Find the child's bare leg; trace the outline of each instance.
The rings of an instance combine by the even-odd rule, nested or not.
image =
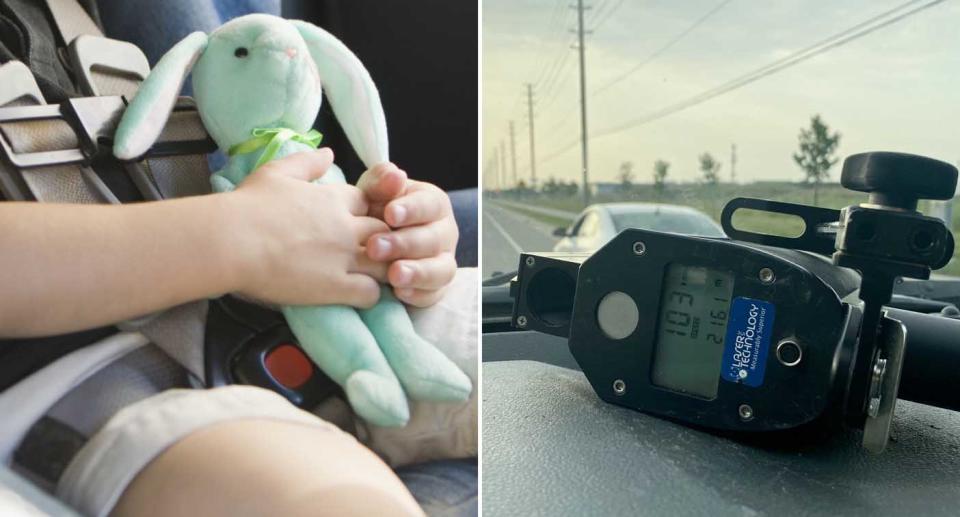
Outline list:
[[[168,449],[149,464],[127,488],[114,510],[113,515],[159,516],[174,515],[374,515],[422,515],[420,508],[394,473],[375,455],[346,433],[324,431],[290,422],[263,420],[241,420],[222,423],[194,432]]]

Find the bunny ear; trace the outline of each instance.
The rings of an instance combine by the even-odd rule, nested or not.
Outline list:
[[[146,153],[160,135],[179,94],[183,83],[191,68],[207,45],[208,37],[204,32],[194,32],[179,42],[164,55],[141,85],[135,96],[126,109],[116,131],[113,151],[116,158],[128,160],[136,158]]]
[[[378,92],[368,72],[357,57],[337,38],[316,26],[299,20],[291,20],[305,41],[319,72],[321,85],[340,123],[358,156],[369,167],[388,160],[388,142],[385,118]]]

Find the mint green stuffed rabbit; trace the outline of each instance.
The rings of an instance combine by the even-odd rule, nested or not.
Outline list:
[[[310,129],[320,109],[322,86],[346,135],[367,168],[389,160],[385,119],[379,96],[371,78],[356,56],[332,35],[309,23],[259,14],[233,19],[208,35],[199,32],[188,35],[165,54],[147,78],[125,112],[116,132],[114,154],[125,161],[143,156],[160,135],[184,81],[191,68],[193,89],[200,116],[213,139],[230,157],[225,167],[212,176],[213,190],[222,192],[231,190],[261,164],[269,160],[317,147],[320,135]],[[281,310],[306,353],[325,373],[342,386],[352,407],[364,420],[379,426],[404,426],[410,415],[405,393],[413,399],[428,401],[462,401],[470,397],[471,380],[434,346],[417,336],[404,306],[384,286],[379,303],[367,311],[344,306],[286,306]],[[345,183],[343,173],[334,165],[319,182]]]

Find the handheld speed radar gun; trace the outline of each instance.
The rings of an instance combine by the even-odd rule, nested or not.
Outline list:
[[[960,312],[953,304],[893,292],[910,286],[903,279],[929,279],[931,271],[945,266],[953,256],[954,237],[942,220],[922,215],[917,209],[919,199],[951,199],[956,191],[957,169],[949,164],[920,156],[875,151],[851,156],[844,161],[841,183],[845,188],[869,193],[868,202],[839,210],[746,198],[732,199],[723,210],[721,224],[730,239],[685,236],[628,228],[594,254],[524,253],[510,291],[514,299],[513,326],[568,338],[571,353],[602,400],[702,427],[748,433],[781,431],[818,423],[843,423],[863,430],[863,446],[874,453],[885,449],[897,397],[960,411],[960,382],[955,371],[960,358]],[[741,208],[790,215],[802,219],[806,228],[799,237],[782,237],[742,231],[732,224],[733,214]]]
[[[233,19],[208,35],[198,31],[181,40],[159,61],[125,111],[115,136],[114,153],[120,159],[132,160],[145,154],[158,138],[176,101],[183,82],[191,72],[197,109],[210,135],[230,158],[225,167],[211,177],[214,191],[230,191],[262,163],[291,154],[316,148],[322,136],[311,128],[319,112],[322,91],[326,94],[342,128],[366,167],[388,161],[387,129],[379,95],[366,69],[351,51],[332,35],[309,23],[260,14]],[[343,387],[353,409],[372,425],[403,426],[410,418],[406,395],[419,401],[466,401],[472,389],[470,378],[432,344],[417,336],[404,306],[384,286],[379,304],[366,311],[343,306],[283,306],[285,318],[304,351],[327,375]],[[344,183],[343,173],[334,165],[319,182]]]

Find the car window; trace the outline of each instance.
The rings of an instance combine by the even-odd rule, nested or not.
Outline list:
[[[590,212],[585,217],[576,235],[578,237],[592,237],[596,235],[599,227],[599,215],[595,212]]]
[[[581,216],[576,221],[570,228],[567,234],[571,236],[576,236],[580,230],[581,227],[586,219],[587,214]]]

